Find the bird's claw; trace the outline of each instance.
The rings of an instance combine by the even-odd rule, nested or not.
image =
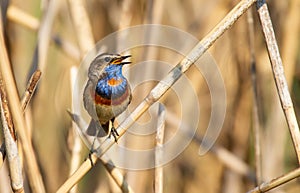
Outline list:
[[[94,150],[90,150],[89,155],[88,153],[88,158],[90,161],[92,168],[94,165],[92,158],[93,157],[91,157],[94,152]]]
[[[117,136],[119,136],[119,135],[117,131],[113,126],[111,129],[108,137],[110,138],[112,136],[114,137],[116,144],[117,142]]]

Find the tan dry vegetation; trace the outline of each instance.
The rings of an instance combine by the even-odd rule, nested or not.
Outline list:
[[[72,1],[31,1],[11,0],[8,11],[13,7],[20,9],[33,18],[37,25],[49,25],[50,40],[42,39],[49,47],[45,50],[45,56],[44,66],[39,66],[42,72],[42,77],[34,96],[25,112],[26,123],[46,192],[56,192],[69,177],[75,138],[72,128],[72,121],[66,110],[71,108],[72,86],[70,82],[70,68],[74,66],[78,67],[90,45],[88,40],[97,42],[117,30],[136,25],[150,23],[169,25],[189,33],[200,40],[240,1],[169,0],[155,1],[140,1],[136,0],[112,1],[106,0],[76,1],[84,4],[93,37],[79,33],[70,10]],[[215,59],[223,78],[226,90],[226,114],[221,133],[211,151],[202,156],[198,155],[199,145],[194,139],[183,152],[163,167],[164,177],[164,192],[215,193],[235,193],[246,192],[256,187],[253,176],[247,176],[255,173],[254,133],[253,110],[254,106],[250,64],[249,24],[245,13],[236,23],[217,40],[209,50],[210,55]],[[254,49],[257,69],[258,105],[258,116],[260,120],[262,181],[268,181],[299,167],[287,124],[279,100],[263,35],[255,6],[253,6],[247,11],[252,11],[254,22]],[[267,1],[268,5],[292,98],[297,116],[300,106],[299,96],[300,92],[300,53],[300,0],[288,0],[286,1]],[[35,26],[26,26],[20,22],[23,18],[17,21],[12,16],[8,16],[4,27],[7,38],[8,51],[20,97],[24,93],[31,66],[33,62],[35,49],[42,34]],[[209,123],[211,108],[211,99],[209,89],[204,79],[194,66],[185,73],[197,94],[201,110],[200,120],[196,134],[198,137],[203,136]],[[122,192],[113,179],[106,171],[101,162],[96,164],[79,182],[76,192]],[[127,182],[134,192],[153,193],[154,169],[135,171],[120,169]],[[132,50],[133,64],[148,59],[165,61],[175,66],[182,58],[177,53],[159,48],[158,50],[136,48]],[[126,136],[125,143],[131,148],[152,148],[155,144],[155,134],[147,136]],[[160,99],[171,114],[181,116],[179,98],[171,90]],[[130,112],[139,104],[157,82],[140,85],[133,93],[134,98],[129,107]],[[8,167],[5,163],[0,169],[0,193],[12,192],[8,175]],[[299,192],[299,182],[295,180],[278,188],[273,192],[283,192],[290,193]],[[171,120],[165,123],[165,140],[171,139],[178,128],[174,128]],[[89,150],[83,144],[79,156],[79,164],[85,161]],[[53,24],[45,23],[45,17],[51,6],[53,10]],[[65,49],[53,41],[55,35],[70,46]],[[138,122],[144,122],[152,118],[147,111]],[[25,185],[24,192],[30,192],[28,181],[24,180]],[[27,167],[23,167],[24,179],[27,179]],[[181,100],[189,100],[191,96],[187,94]],[[194,104],[188,104],[185,108],[193,109]],[[155,73],[157,72],[145,69],[145,73]],[[20,154],[23,162],[26,152]],[[235,159],[242,162],[242,166],[236,163]],[[230,153],[231,157],[226,157],[225,152]],[[78,39],[83,35],[83,43]],[[87,20],[82,19],[83,24]]]

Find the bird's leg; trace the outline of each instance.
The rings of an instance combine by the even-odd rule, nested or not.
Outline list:
[[[99,132],[99,131],[97,128],[96,134],[93,140],[90,150],[90,154],[94,153],[95,151],[94,147],[95,143],[96,140]]]
[[[91,166],[94,166],[94,164],[91,157],[94,152],[95,154],[96,150],[97,149],[94,149],[95,142],[97,138],[99,131],[100,130],[96,129],[96,136],[95,134],[94,139],[91,146],[90,151],[88,155],[88,159],[90,160]]]
[[[94,165],[92,158],[92,154],[96,152],[96,150],[94,148],[95,142],[97,138],[98,132],[97,130],[96,134],[97,134],[94,138],[93,142],[91,146],[89,154],[87,159],[89,159],[91,163],[91,166],[95,166]]]
[[[112,126],[110,130],[109,136],[108,137],[110,138],[112,134],[114,138],[116,143],[117,143],[117,136],[119,136],[118,132],[117,131],[114,126],[114,122],[115,118],[111,119]]]

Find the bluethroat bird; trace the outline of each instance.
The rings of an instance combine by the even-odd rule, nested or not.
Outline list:
[[[86,110],[91,117],[91,121],[87,130],[87,134],[98,137],[102,137],[106,135],[111,136],[112,134],[117,143],[117,136],[119,136],[114,126],[114,121],[117,116],[126,110],[126,109],[130,103],[132,98],[130,86],[127,79],[123,75],[122,71],[123,65],[132,63],[124,61],[127,58],[131,57],[130,55],[122,56],[118,54],[105,54],[107,53],[99,55],[92,61],[88,70],[88,80],[84,90],[83,96],[84,106]],[[109,131],[109,122],[113,123],[111,128]]]

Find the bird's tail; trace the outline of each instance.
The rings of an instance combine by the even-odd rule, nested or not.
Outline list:
[[[102,124],[102,125],[97,121],[93,119],[90,122],[90,123],[86,131],[86,133],[90,136],[96,136],[97,134],[97,137],[103,137],[107,135],[109,130],[109,122],[105,123],[107,124]]]

